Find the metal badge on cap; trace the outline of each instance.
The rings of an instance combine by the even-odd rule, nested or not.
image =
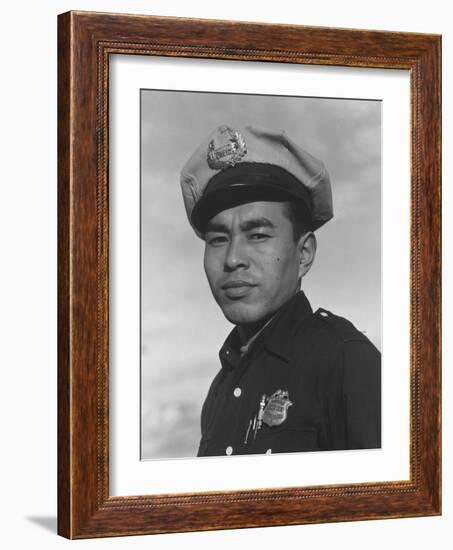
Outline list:
[[[221,126],[218,130],[218,135],[211,139],[208,146],[207,159],[208,166],[212,169],[219,170],[229,166],[233,166],[242,159],[247,152],[247,149],[245,141],[242,135],[237,131],[232,130],[229,126]]]

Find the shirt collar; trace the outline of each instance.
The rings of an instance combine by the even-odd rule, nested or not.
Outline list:
[[[269,323],[265,326],[252,343],[251,348],[254,348],[258,341],[262,341],[264,346],[268,352],[277,356],[288,362],[291,355],[295,335],[300,325],[306,318],[312,314],[312,309],[308,300],[303,291],[299,291],[287,302],[279,309]],[[223,366],[237,367],[241,359],[240,349],[241,343],[237,327],[235,327],[228,336],[219,352],[220,359]]]

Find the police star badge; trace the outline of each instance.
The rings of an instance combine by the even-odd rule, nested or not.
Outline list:
[[[229,126],[221,126],[218,130],[216,135],[210,141],[208,146],[207,159],[208,165],[211,169],[220,170],[226,167],[235,165],[247,153],[247,149],[245,141],[242,135],[237,131],[232,130]]]
[[[271,427],[281,425],[286,420],[288,408],[294,404],[289,400],[289,395],[288,391],[284,391],[279,389],[268,398],[262,414],[262,420],[267,426]]]
[[[253,440],[256,439],[258,431],[261,430],[263,423],[270,427],[281,425],[286,420],[288,408],[294,404],[289,400],[289,395],[288,391],[278,390],[269,397],[263,394],[260,401],[258,413],[250,420],[248,426],[244,441],[244,445],[248,443],[249,436],[251,429],[253,434]]]

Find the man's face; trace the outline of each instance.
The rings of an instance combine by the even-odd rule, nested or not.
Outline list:
[[[300,256],[297,245],[294,241],[292,224],[286,214],[286,204],[278,202],[254,202],[241,205],[221,212],[211,219],[206,228],[204,266],[212,293],[227,319],[234,324],[241,325],[259,322],[268,318],[282,305],[295,294],[299,287],[299,276]]]

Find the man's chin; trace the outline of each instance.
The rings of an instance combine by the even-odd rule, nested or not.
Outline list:
[[[222,310],[227,320],[236,325],[255,323],[259,322],[265,315],[260,308],[255,307],[252,305],[241,302],[239,302],[225,304],[221,304]]]

